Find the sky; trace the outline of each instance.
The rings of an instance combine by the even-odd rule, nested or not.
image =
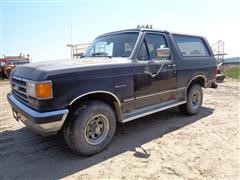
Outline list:
[[[180,1],[174,0],[164,0],[160,1],[154,0],[120,0],[113,1],[107,0],[85,0],[81,1],[41,0],[0,0],[0,27],[0,58],[4,55],[9,55],[30,54],[30,58],[34,61],[63,59],[70,58],[70,50],[66,45],[70,43],[74,44],[81,43],[91,43],[98,35],[117,30],[135,28],[139,25],[152,25],[154,29],[159,29],[177,32],[202,35],[206,37],[211,45],[215,43],[219,40],[225,41],[225,51],[228,57],[240,56],[240,48],[239,44],[240,38],[240,0],[191,0]]]

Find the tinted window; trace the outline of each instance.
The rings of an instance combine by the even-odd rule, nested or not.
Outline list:
[[[145,38],[140,50],[139,57],[138,55],[139,60],[143,60],[156,59],[157,57],[157,50],[158,48],[162,48],[167,47],[167,44],[163,35],[153,34],[147,34],[146,33]]]
[[[173,36],[182,55],[183,56],[208,56],[209,54],[202,39],[198,37],[184,36],[179,35],[175,35]]]
[[[146,46],[146,44],[144,41],[141,46],[141,47],[138,57],[139,60],[148,60],[149,58]]]

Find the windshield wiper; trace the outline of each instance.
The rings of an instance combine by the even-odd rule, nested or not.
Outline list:
[[[111,59],[112,57],[113,56],[108,56],[108,53],[101,52],[95,53],[91,54],[91,56],[93,56],[94,58],[94,56],[107,57]]]

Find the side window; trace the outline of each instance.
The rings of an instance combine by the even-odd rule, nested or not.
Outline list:
[[[179,49],[182,56],[209,56],[209,54],[205,45],[203,41],[200,37],[196,37],[180,35],[173,35],[175,41]]]
[[[162,48],[167,47],[167,44],[165,39],[163,35],[155,34],[146,34],[145,36],[144,43],[142,44],[138,58],[140,60],[145,60],[156,59],[157,57],[157,50],[158,48]]]
[[[144,41],[141,46],[141,47],[138,57],[139,60],[148,60],[149,58],[147,50],[145,41]]]

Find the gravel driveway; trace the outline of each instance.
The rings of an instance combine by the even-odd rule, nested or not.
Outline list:
[[[0,111],[0,179],[57,179],[61,178],[72,179],[111,179],[115,178],[120,179],[223,179],[240,179],[240,147],[239,143],[240,139],[239,133],[240,109],[240,82],[227,79],[225,83],[219,85],[218,89],[205,89],[203,107],[198,115],[192,116],[184,116],[175,108],[136,120],[119,127],[113,141],[106,150],[92,157],[75,156],[66,146],[61,135],[45,138],[35,134],[13,119],[10,107],[6,99],[6,95],[9,91],[10,87],[7,81],[0,81],[1,104]]]

